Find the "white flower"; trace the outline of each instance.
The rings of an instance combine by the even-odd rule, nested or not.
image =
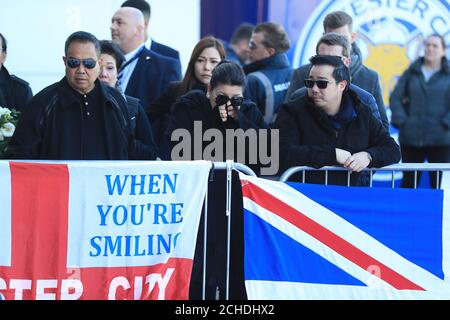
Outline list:
[[[9,123],[5,123],[0,129],[0,135],[7,138],[12,137],[13,134],[15,130],[15,126],[12,123],[8,122]]]
[[[11,115],[11,111],[7,108],[0,107],[0,117],[1,117],[6,114],[6,115],[10,116],[8,115]]]

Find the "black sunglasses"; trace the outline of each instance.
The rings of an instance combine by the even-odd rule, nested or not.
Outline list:
[[[226,95],[220,94],[218,96],[217,94],[215,101],[217,106],[222,105],[224,105],[228,103],[229,100],[231,105],[231,106],[236,107],[240,106],[245,98],[238,96],[230,98]]]
[[[324,80],[314,80],[306,79],[304,82],[306,87],[311,89],[312,88],[314,87],[314,84],[317,84],[317,87],[320,89],[326,89],[328,85],[329,82],[330,84],[330,81]]]
[[[97,62],[95,59],[91,58],[85,59],[69,58],[67,60],[67,64],[69,68],[76,68],[80,67],[81,63],[88,69],[92,69],[96,66]]]

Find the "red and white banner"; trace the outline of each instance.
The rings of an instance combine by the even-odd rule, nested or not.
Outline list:
[[[41,163],[0,161],[0,299],[188,299],[189,286],[198,227],[211,164],[203,161],[185,162],[85,162]]]

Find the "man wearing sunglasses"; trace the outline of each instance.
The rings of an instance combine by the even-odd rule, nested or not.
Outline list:
[[[128,159],[134,148],[134,141],[130,128],[128,111],[126,103],[119,91],[101,83],[98,79],[100,67],[98,62],[100,55],[100,45],[97,39],[90,33],[79,31],[69,36],[65,44],[65,55],[63,59],[65,67],[65,77],[60,81],[42,90],[31,101],[28,108],[24,112],[9,145],[7,157],[11,159],[85,160],[117,160]]]
[[[369,93],[374,97],[380,118],[384,126],[389,130],[389,121],[387,117],[383,99],[382,90],[380,85],[379,76],[376,71],[369,68],[363,64],[363,58],[360,50],[356,44],[356,35],[353,29],[353,20],[350,15],[343,11],[336,11],[328,14],[323,21],[324,35],[331,33],[337,33],[343,36],[349,44],[349,49],[344,53],[346,63],[349,67],[351,76],[351,82],[355,85]],[[294,71],[285,101],[292,95],[295,90],[304,86],[304,79],[308,74],[310,65],[303,65]],[[316,54],[330,54],[323,52],[319,52],[319,42],[316,48]],[[366,94],[359,91],[357,95],[364,99]],[[374,109],[374,114],[376,114]]]
[[[351,47],[350,43],[346,37],[336,32],[330,32],[323,35],[319,40],[316,46],[316,54],[321,55],[332,55],[341,57],[346,65],[351,68],[351,61],[350,57]],[[389,123],[384,106],[377,105],[377,102],[373,95],[356,84],[354,83],[352,78],[352,82],[349,87],[349,90],[354,91],[360,99],[370,107],[374,116],[382,122],[384,127],[389,131]],[[304,81],[308,76],[311,65],[306,63],[294,71],[288,91],[286,95],[285,101],[293,100],[302,95],[306,95],[307,91],[304,85]]]
[[[304,81],[307,88],[307,95],[298,98],[283,105],[279,113],[275,127],[280,130],[280,153],[281,167],[285,169],[296,166],[307,166],[317,168],[325,166],[342,166],[352,172],[350,182],[354,186],[368,186],[370,181],[369,172],[361,172],[368,167],[383,167],[400,161],[400,148],[379,120],[374,117],[369,107],[359,99],[353,91],[348,90],[350,83],[350,71],[339,56],[316,55],[310,59],[311,67],[308,78]],[[342,171],[328,173],[327,184],[347,185],[347,172]],[[325,184],[325,172],[307,172],[305,183]]]

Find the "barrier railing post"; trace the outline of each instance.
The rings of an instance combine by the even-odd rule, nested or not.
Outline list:
[[[206,300],[206,271],[207,265],[206,267],[207,261],[207,239],[208,207],[208,195],[209,197],[208,190],[208,186],[210,179],[210,177],[208,177],[208,182],[206,186],[206,193],[204,203],[204,232],[203,253],[203,267],[202,296],[202,300]],[[211,171],[210,172],[210,176],[213,175],[214,167],[214,163],[212,163]]]
[[[228,219],[227,222],[228,226],[227,231],[227,248],[226,281],[226,286],[225,299],[228,300],[229,298],[229,282],[230,264],[231,230],[231,200],[232,195],[231,191],[232,187],[232,171],[233,163],[231,160],[227,160],[226,165],[227,175],[226,188],[227,186],[226,193],[226,214]]]
[[[441,186],[440,181],[440,172],[438,171],[436,171],[436,189],[440,189],[440,184]]]
[[[393,190],[395,187],[395,174],[394,176],[395,171],[393,170],[391,173],[391,186]]]
[[[417,182],[418,178],[417,180],[418,171],[416,169],[414,172],[414,189],[418,188],[417,187]]]

